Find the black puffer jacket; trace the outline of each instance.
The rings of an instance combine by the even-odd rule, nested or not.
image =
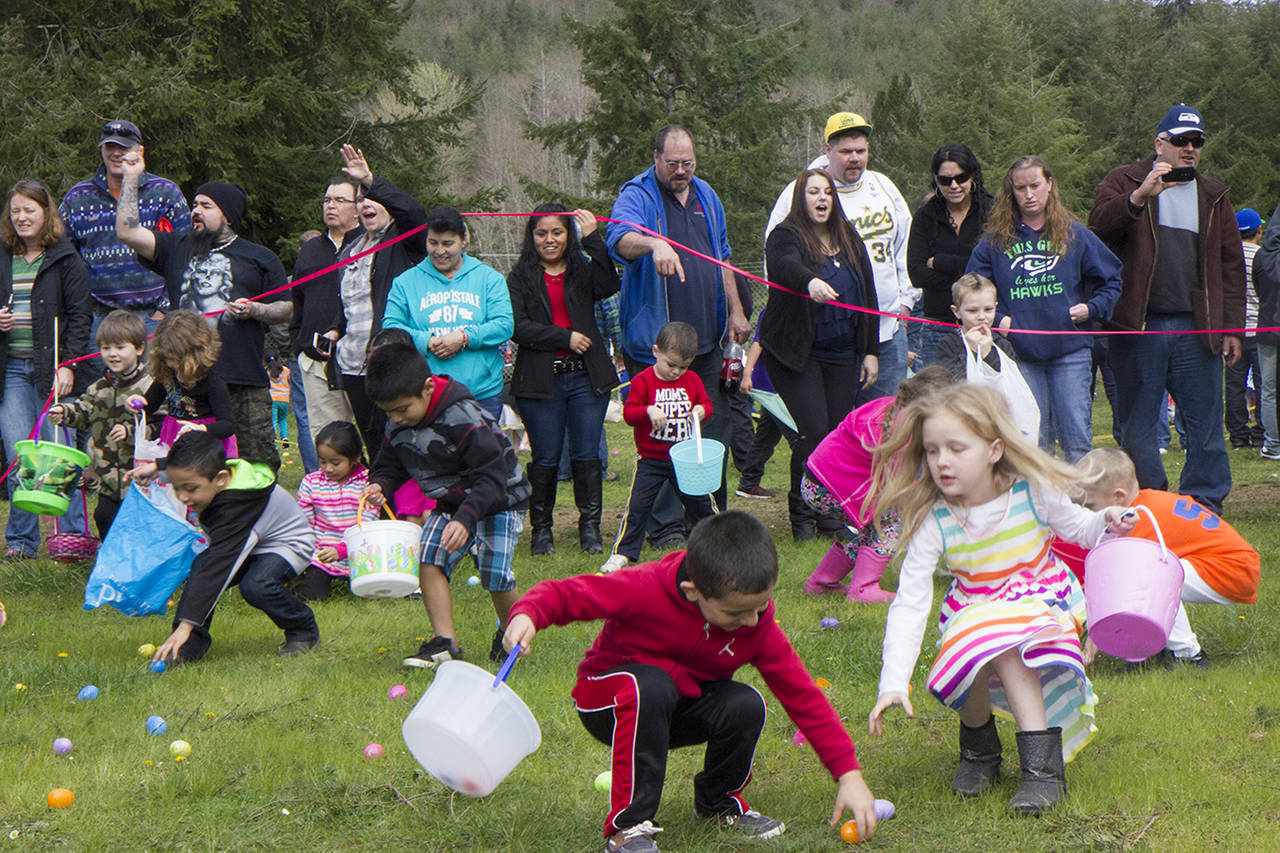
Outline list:
[[[53,383],[55,322],[57,318],[58,358],[60,362],[87,354],[92,315],[88,270],[69,237],[65,236],[46,251],[33,285],[31,303],[34,346],[33,357],[36,389],[41,398],[49,396]],[[0,305],[8,304],[13,291],[12,268],[12,251],[0,244]],[[0,399],[3,395],[8,353],[8,333],[0,332]],[[92,380],[80,363],[71,367],[76,375],[72,394],[79,394]]]

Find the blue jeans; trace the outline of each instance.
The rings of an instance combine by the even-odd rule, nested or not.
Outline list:
[[[297,446],[305,473],[310,473],[318,469],[318,460],[310,427],[301,371],[295,357],[285,363],[290,372],[290,401],[298,426]]]
[[[0,402],[0,431],[6,456],[11,465],[16,459],[15,443],[28,438],[45,401],[38,393],[34,384],[33,360],[9,358],[5,368],[5,382],[3,398]],[[8,548],[19,550],[26,558],[35,556],[40,546],[41,538],[38,515],[16,508],[11,502],[5,534]],[[71,496],[68,510],[58,525],[64,532],[83,532],[85,521],[82,493],[77,489]],[[56,428],[46,421],[39,437],[42,441],[54,441]],[[17,477],[12,473],[6,481],[11,499],[17,484]],[[72,446],[75,442],[75,433],[71,432]]]
[[[552,375],[552,394],[550,398],[517,397],[517,401],[532,450],[531,465],[553,468],[558,466],[567,432],[570,460],[575,461],[591,460],[598,456],[602,425],[609,398],[607,394],[595,394],[586,369]]]
[[[1167,490],[1168,480],[1157,449],[1156,431],[1159,418],[1168,418],[1163,405],[1165,388],[1172,395],[1185,425],[1187,454],[1178,489],[1216,513],[1222,513],[1223,501],[1231,488],[1231,473],[1224,435],[1223,359],[1207,351],[1200,335],[1188,334],[1164,335],[1116,336],[1110,343],[1110,360],[1118,391],[1118,415],[1125,448],[1135,463],[1140,487]],[[1193,331],[1195,322],[1190,314],[1166,315],[1150,314],[1146,322],[1146,331]]]
[[[502,396],[500,393],[484,398],[477,398],[477,402],[479,406],[491,415],[495,424],[500,423],[503,405]]]
[[[897,385],[906,378],[907,362],[907,335],[904,324],[900,322],[892,339],[880,342],[879,365],[879,373],[876,382],[869,388],[859,390],[855,406],[860,406],[869,401],[883,397],[896,395]]]
[[[572,475],[570,462],[569,443],[565,442],[562,446],[561,454],[559,459],[557,477],[559,481],[569,481]],[[602,477],[608,470],[609,450],[605,431],[602,422],[601,426],[598,451],[601,462]],[[606,407],[608,398],[606,396]]]
[[[938,344],[947,334],[955,334],[956,330],[951,327],[919,323],[911,323],[913,327],[919,327],[917,334],[916,352],[918,357],[913,370],[918,371],[924,367],[934,363]],[[945,318],[950,322],[954,322],[954,318]]]
[[[1067,461],[1074,463],[1092,448],[1091,416],[1092,400],[1090,389],[1092,370],[1092,354],[1090,348],[1085,347],[1051,360],[1043,361],[1020,360],[1018,367],[1040,409],[1039,447],[1052,454],[1055,442],[1060,446]]]

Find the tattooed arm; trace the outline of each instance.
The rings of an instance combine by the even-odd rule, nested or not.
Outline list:
[[[146,169],[141,148],[136,148],[125,155],[123,162],[123,175],[121,191],[117,206],[116,231],[121,241],[136,251],[139,256],[147,260],[155,258],[156,241],[154,233],[140,224],[138,194],[140,177]]]

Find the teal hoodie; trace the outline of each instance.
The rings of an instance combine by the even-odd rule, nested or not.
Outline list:
[[[501,393],[503,359],[498,347],[512,336],[514,329],[513,315],[506,280],[500,273],[469,255],[464,255],[462,265],[450,280],[438,272],[428,258],[395,278],[388,294],[382,328],[400,328],[410,333],[418,350],[425,354],[433,374],[444,373],[465,385],[476,399],[481,400]],[[465,348],[449,359],[438,359],[428,348],[429,338],[458,330],[466,331],[469,339]]]

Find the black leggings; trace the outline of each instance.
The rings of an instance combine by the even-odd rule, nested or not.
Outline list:
[[[776,388],[796,424],[797,438],[791,448],[790,477],[790,497],[792,507],[803,505],[800,495],[800,485],[809,455],[829,432],[834,429],[853,408],[860,386],[861,360],[839,364],[831,364],[809,359],[801,371],[796,371],[784,366],[766,349],[762,355],[770,382]]]
[[[366,393],[364,376],[345,374],[341,376],[343,390],[346,395],[354,415],[357,428],[365,445],[368,462],[372,465],[381,447],[385,433],[386,417],[382,409],[373,402]]]

